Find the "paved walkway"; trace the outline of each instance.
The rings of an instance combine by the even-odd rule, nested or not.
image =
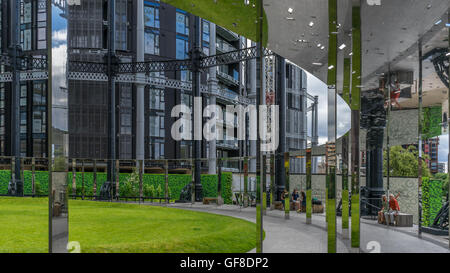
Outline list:
[[[306,225],[306,215],[302,213],[291,212],[289,221],[284,219],[284,211],[274,210],[272,211],[268,210],[265,216],[263,225],[266,233],[263,248],[265,253],[323,253],[327,252],[327,239],[326,224],[324,215],[313,214],[312,225]],[[424,234],[422,238],[418,238],[417,232],[414,232],[414,228],[404,228],[390,227],[379,225],[374,221],[361,219],[361,252],[370,252],[375,249],[382,253],[450,253],[447,239],[430,236]],[[170,204],[169,207],[193,210],[235,217],[255,222],[256,216],[256,212],[255,208],[242,208],[230,205],[224,205],[219,207],[215,205],[189,204]],[[341,220],[338,216],[337,221],[338,232],[337,241],[337,251],[340,253],[346,253],[351,252],[350,241],[342,238],[341,229]]]

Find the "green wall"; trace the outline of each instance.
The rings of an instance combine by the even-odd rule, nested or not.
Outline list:
[[[188,174],[169,174],[169,187],[172,199],[178,200],[182,189],[189,183],[192,181],[192,176]],[[208,197],[217,197],[217,185],[218,183],[216,175],[202,175],[203,196]],[[222,173],[222,194],[225,204],[232,204],[232,173]],[[164,193],[165,187],[165,176],[162,174],[143,174],[143,185],[153,186],[156,190],[159,185]],[[48,172],[37,171],[35,172],[36,182],[40,191],[39,193],[44,195],[48,194]],[[9,170],[0,170],[0,194],[7,194],[8,185],[11,175]],[[93,173],[87,171],[84,175],[84,179],[85,195],[93,195]],[[29,196],[32,192],[31,185],[31,179],[32,175],[31,171],[24,171],[24,193]],[[82,172],[76,172],[76,184],[77,194],[81,195],[82,191]],[[97,194],[98,196],[102,184],[106,181],[106,173],[97,173]],[[119,185],[122,189],[125,182],[132,173],[121,173],[119,176]],[[68,172],[68,179],[69,193],[72,194],[72,173]]]

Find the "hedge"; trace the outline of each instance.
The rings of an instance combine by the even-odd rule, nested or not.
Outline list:
[[[424,177],[422,183],[422,222],[424,226],[431,226],[437,214],[442,207],[442,180],[431,180],[428,178]]]
[[[192,181],[192,176],[188,174],[169,174],[169,180],[168,182],[169,190],[172,199],[178,200],[181,192],[184,187]],[[202,175],[201,179],[203,190],[204,197],[217,197],[217,175]],[[232,173],[222,173],[222,194],[225,204],[232,204]],[[161,186],[163,193],[165,188],[165,176],[162,174],[143,174],[143,186],[153,186],[154,190]],[[48,195],[48,173],[44,171],[36,171],[35,173],[37,188],[40,189],[40,194]],[[0,194],[7,195],[8,184],[10,180],[11,174],[9,170],[0,170]],[[84,183],[85,195],[89,196],[93,194],[93,172],[84,172]],[[24,194],[28,195],[32,193],[31,184],[32,171],[24,171]],[[76,189],[77,195],[81,195],[82,191],[82,172],[76,172]],[[97,196],[99,195],[100,189],[107,177],[106,173],[98,173],[97,174]],[[119,176],[119,188],[122,189],[126,181],[133,174],[129,173],[121,173]],[[69,193],[72,194],[72,172],[68,172],[68,181]]]

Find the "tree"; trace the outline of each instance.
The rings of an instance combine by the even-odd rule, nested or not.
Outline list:
[[[414,146],[410,146],[406,149],[400,146],[394,146],[390,148],[390,176],[395,177],[418,177],[418,149]],[[430,171],[425,161],[429,157],[425,154],[422,158],[422,177],[431,177]],[[387,153],[385,150],[383,161],[383,172],[386,177],[387,174]]]

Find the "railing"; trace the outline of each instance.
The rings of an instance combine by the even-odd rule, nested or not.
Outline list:
[[[233,46],[224,40],[220,38],[217,38],[216,43],[216,48],[221,52],[219,53],[224,53],[237,50],[237,48]]]
[[[217,70],[217,74],[218,78],[222,79],[226,82],[230,84],[237,85],[239,85],[239,80],[238,80],[231,76],[226,73],[223,72],[219,70]]]

